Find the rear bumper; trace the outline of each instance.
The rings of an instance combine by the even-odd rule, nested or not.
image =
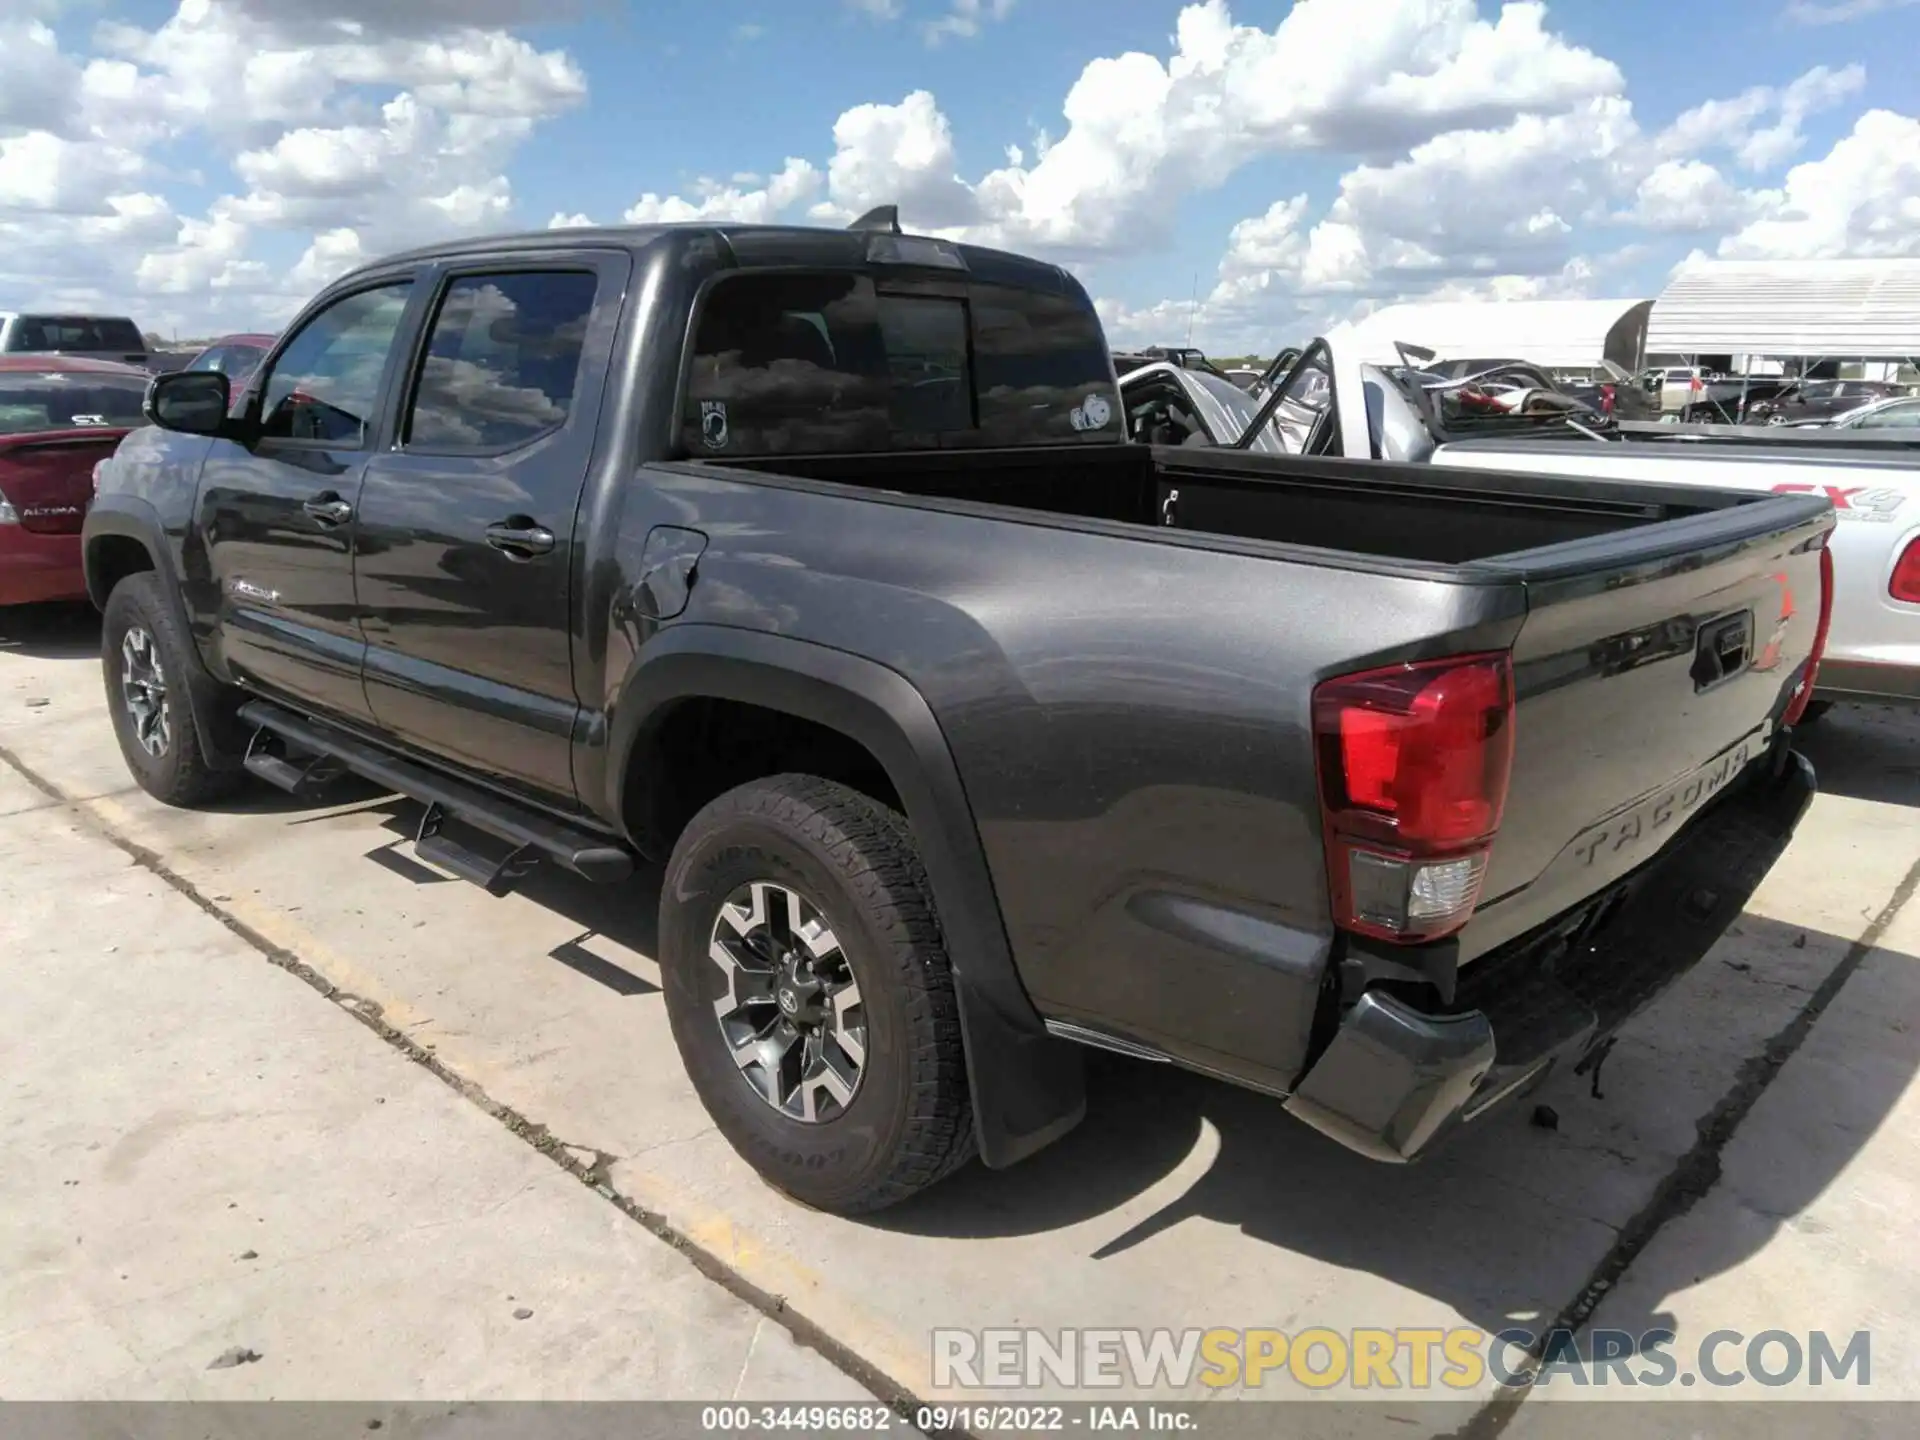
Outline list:
[[[1447,1013],[1429,1013],[1376,989],[1362,995],[1285,1104],[1296,1115],[1356,1151],[1386,1162],[1410,1162],[1447,1133],[1586,1056],[1700,960],[1739,914],[1789,841],[1816,790],[1813,767],[1795,751],[1783,749],[1755,763],[1753,776],[1693,823],[1650,864],[1601,897],[1469,966]]]
[[[83,599],[86,594],[80,534],[51,534],[29,531],[20,525],[0,525],[0,606]]]

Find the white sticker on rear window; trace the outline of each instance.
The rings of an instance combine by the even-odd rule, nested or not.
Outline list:
[[[726,401],[704,399],[701,403],[701,425],[703,442],[709,449],[722,449],[727,445],[729,438],[729,427]]]
[[[1092,394],[1070,413],[1070,421],[1076,431],[1098,430],[1105,427],[1111,419],[1111,408],[1105,397],[1099,394]]]

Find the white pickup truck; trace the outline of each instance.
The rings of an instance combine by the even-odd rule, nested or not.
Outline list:
[[[1315,340],[1262,396],[1169,365],[1151,364],[1121,376],[1121,393],[1135,438],[1159,444],[1228,445],[1361,460],[1411,461],[1497,472],[1511,469],[1603,484],[1615,480],[1828,496],[1840,520],[1831,545],[1833,577],[1831,629],[1810,717],[1836,700],[1920,705],[1920,443],[1895,431],[1890,439],[1730,427],[1622,426],[1542,396],[1541,405],[1515,407],[1511,396],[1494,397],[1431,372],[1437,358],[1408,341],[1387,354],[1349,327]]]

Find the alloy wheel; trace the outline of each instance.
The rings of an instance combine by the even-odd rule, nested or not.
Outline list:
[[[790,887],[771,881],[755,881],[738,887],[721,906],[710,936],[709,957],[727,978],[726,994],[714,1002],[714,1012],[725,1043],[743,1077],[761,1100],[787,1117],[806,1123],[823,1123],[844,1114],[860,1087],[866,1060],[866,1026],[859,987],[841,946],[820,908]]]
[[[124,633],[121,647],[122,667],[121,690],[124,707],[132,722],[136,740],[147,753],[156,758],[165,755],[171,743],[171,718],[165,671],[150,633],[136,624]]]

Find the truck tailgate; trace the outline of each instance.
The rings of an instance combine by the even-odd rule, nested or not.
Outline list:
[[[1767,751],[1814,645],[1822,602],[1821,553],[1835,521],[1826,501],[1787,496],[1745,499],[1705,514],[1496,559],[1467,567],[1521,575],[1528,591],[1528,614],[1512,647],[1515,695],[1514,752],[1507,800],[1475,918],[1460,937],[1463,962],[1566,912],[1645,863]]]

